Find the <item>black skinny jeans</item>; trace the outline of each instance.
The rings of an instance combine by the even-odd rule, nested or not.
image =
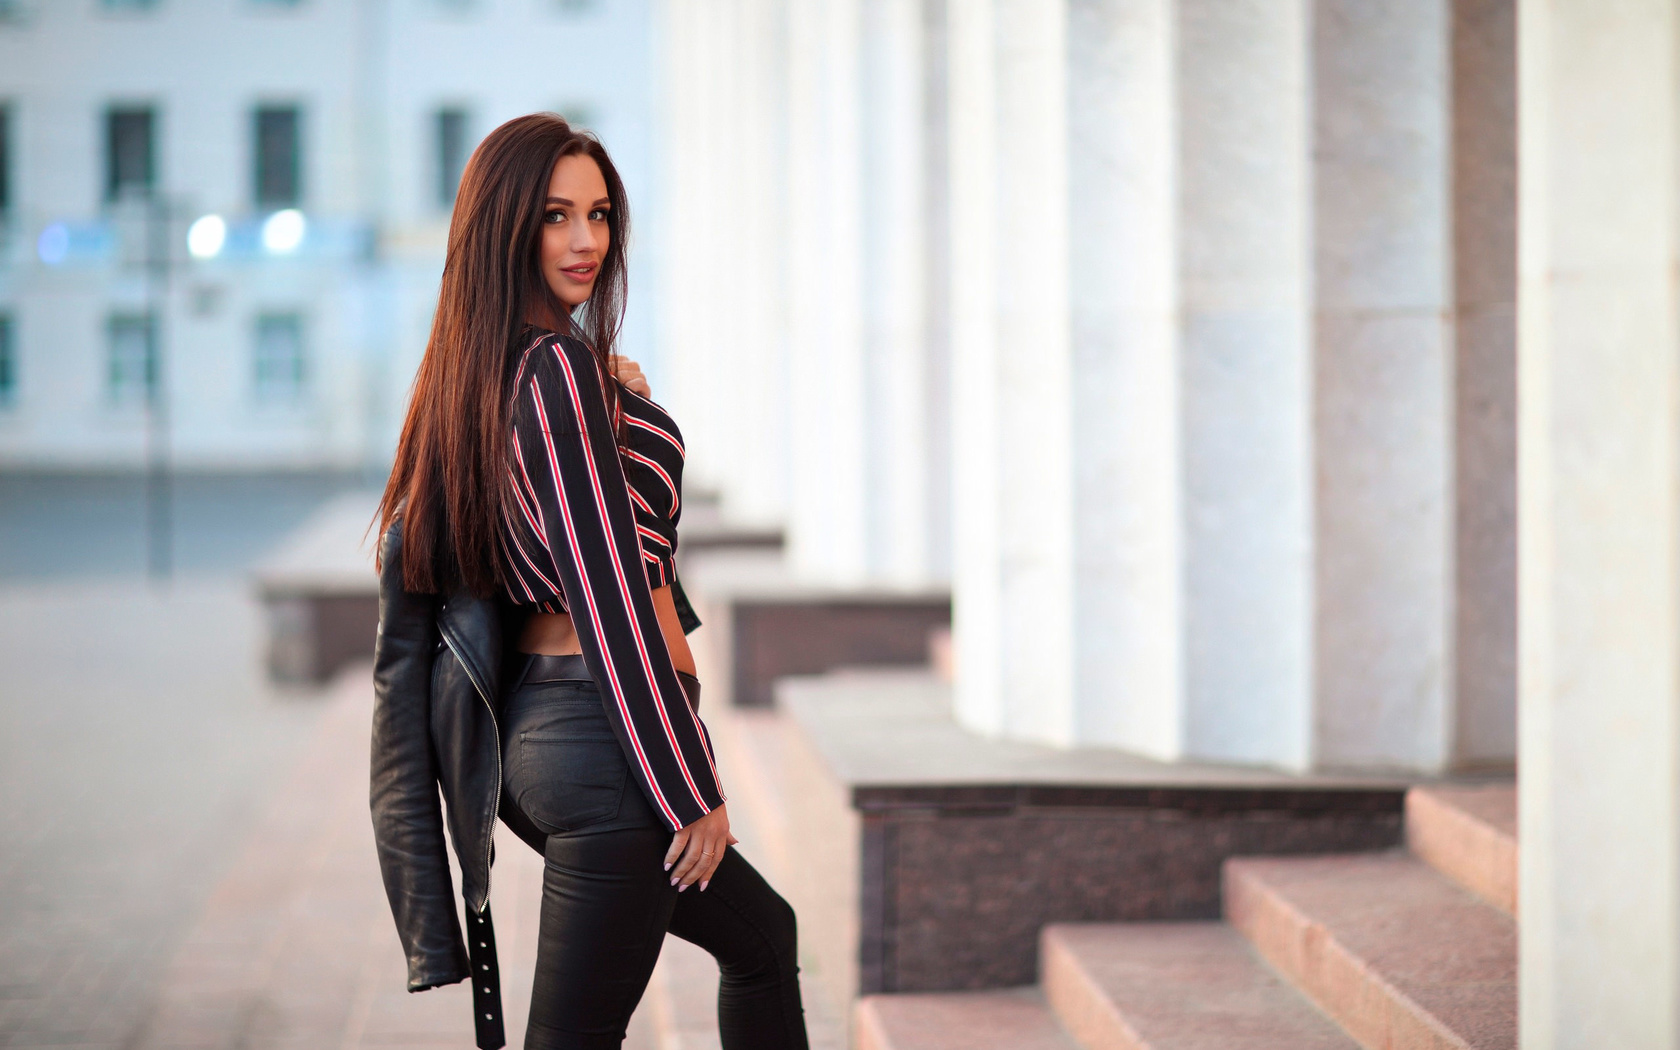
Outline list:
[[[521,814],[547,836],[539,941],[526,1050],[591,1050],[621,1047],[628,1022],[646,987],[667,931],[710,952],[720,965],[718,1016],[723,1050],[807,1050],[797,975],[795,917],[791,908],[735,849],[729,847],[704,893],[696,883],[679,895],[663,865],[672,835],[654,813],[632,776],[593,682],[553,681],[522,684],[507,701],[503,722],[504,786]]]

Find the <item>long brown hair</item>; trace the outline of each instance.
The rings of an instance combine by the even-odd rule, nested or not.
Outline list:
[[[523,344],[518,337],[536,313],[565,318],[571,334],[584,340],[596,354],[611,418],[617,419],[617,388],[607,364],[622,322],[626,291],[625,257],[630,223],[623,185],[605,149],[590,133],[572,127],[557,114],[539,113],[512,119],[491,132],[473,153],[464,170],[452,216],[437,309],[379,509],[382,534],[400,512],[403,518],[403,587],[428,594],[461,584],[480,597],[489,597],[503,581],[499,539],[510,449],[511,385]],[[608,188],[610,239],[590,299],[570,315],[541,274],[539,256],[547,189],[554,166],[570,154],[594,158]]]

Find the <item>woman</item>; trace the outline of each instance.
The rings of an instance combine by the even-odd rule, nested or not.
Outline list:
[[[793,911],[736,851],[708,735],[696,712],[699,691],[673,559],[681,500],[682,437],[635,366],[612,353],[624,306],[627,207],[621,181],[601,144],[552,114],[515,118],[489,134],[468,163],[454,209],[439,304],[381,507],[381,622],[377,653],[371,802],[385,883],[409,961],[411,991],[472,978],[479,1047],[503,1045],[489,896],[491,833],[497,815],[546,858],[538,953],[526,1048],[618,1048],[668,931],[708,949],[720,962],[719,1023],[724,1048],[804,1048],[806,1041],[798,989]],[[442,825],[447,818],[460,865],[468,920],[465,951],[452,898]]]

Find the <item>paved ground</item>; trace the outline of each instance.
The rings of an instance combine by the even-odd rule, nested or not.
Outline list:
[[[243,578],[246,567],[323,500],[355,483],[336,475],[183,478],[174,488],[173,521],[177,575],[163,586],[145,579],[144,486],[139,477],[0,474],[0,902],[0,1047],[120,1047],[132,1045],[170,960],[325,706],[321,692],[274,689],[260,675],[261,619]]]
[[[106,580],[0,586],[0,901],[0,1047],[124,1047],[140,1028],[167,963],[272,791],[273,779],[295,756],[324,707],[319,695],[271,689],[258,676],[259,615],[239,581],[196,581],[156,590],[139,581]]]
[[[473,1043],[470,998],[464,984],[410,996],[405,990],[406,970],[379,879],[367,812],[367,730],[373,702],[369,671],[364,664],[342,674],[314,731],[197,917],[163,978],[156,1005],[136,1046],[142,1050],[244,1047],[359,1050],[364,1047],[469,1047]],[[510,1045],[521,1045],[534,948],[531,936],[542,868],[540,859],[524,845],[503,834],[494,876],[501,961],[507,988]]]

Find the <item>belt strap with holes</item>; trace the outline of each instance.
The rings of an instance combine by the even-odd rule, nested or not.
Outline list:
[[[482,910],[475,914],[469,910],[467,916],[467,940],[472,973],[472,992],[477,1047],[481,1050],[497,1050],[505,1046],[505,1039],[495,939],[489,904],[487,900]]]

